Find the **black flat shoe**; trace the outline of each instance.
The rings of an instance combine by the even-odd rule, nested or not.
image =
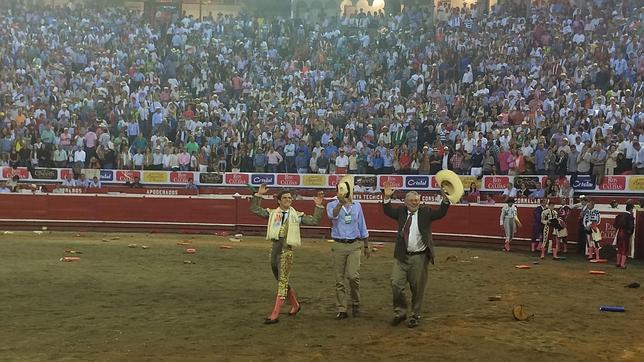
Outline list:
[[[396,326],[402,322],[403,321],[407,319],[407,316],[405,315],[396,315],[391,322],[392,327],[393,326]]]
[[[407,323],[408,328],[414,328],[419,326],[419,319],[415,317],[412,317]]]
[[[297,309],[297,310],[293,312],[288,312],[289,316],[296,316],[300,311],[302,309],[301,304],[300,304]]]
[[[335,318],[338,320],[340,320],[348,318],[348,314],[345,312],[341,312],[337,313],[337,314]]]
[[[275,324],[279,322],[279,319],[275,319],[273,320],[269,318],[266,318],[264,322],[264,324]]]

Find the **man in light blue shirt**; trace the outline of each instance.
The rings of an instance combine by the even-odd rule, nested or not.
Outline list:
[[[370,254],[368,240],[369,235],[360,203],[353,201],[353,192],[354,184],[352,176],[344,176],[337,185],[337,199],[327,204],[327,215],[331,221],[332,225],[331,235],[335,242],[332,249],[334,268],[336,280],[336,304],[338,312],[335,319],[344,319],[348,317],[347,310],[347,296],[345,283],[345,278],[349,280],[353,317],[359,316],[360,295],[359,290],[360,286],[359,269],[360,265],[361,249],[367,258]]]

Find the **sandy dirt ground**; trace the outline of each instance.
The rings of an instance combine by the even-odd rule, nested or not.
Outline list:
[[[0,272],[0,360],[83,360],[148,361],[169,360],[194,361],[286,361],[394,361],[547,361],[644,360],[644,341],[640,335],[644,321],[644,288],[625,288],[626,283],[644,282],[644,264],[632,262],[626,270],[616,269],[613,264],[591,265],[575,255],[564,261],[545,260],[533,265],[536,258],[526,253],[505,253],[489,250],[438,247],[436,265],[431,266],[421,327],[389,326],[392,315],[389,277],[393,258],[393,247],[389,243],[367,260],[363,259],[361,280],[364,313],[361,317],[335,321],[334,281],[330,251],[332,244],[322,240],[308,240],[296,251],[292,282],[301,299],[302,311],[295,317],[289,317],[286,305],[277,325],[262,324],[272,307],[276,288],[268,262],[269,243],[255,237],[232,243],[227,237],[159,234],[51,233],[18,232],[0,235],[2,257]],[[523,305],[533,317],[527,321],[516,321],[512,315],[513,305]],[[625,306],[626,313],[599,312],[600,305]],[[77,262],[60,262],[64,255],[81,257]],[[591,269],[606,270],[606,275],[589,275]],[[184,253],[189,246],[197,249],[195,256]],[[515,269],[518,264],[531,265],[531,270]],[[488,302],[488,297],[498,295],[502,300]],[[79,254],[65,254],[66,249],[83,252]],[[221,245],[231,245],[233,249],[222,249]],[[186,240],[190,245],[177,246]]]

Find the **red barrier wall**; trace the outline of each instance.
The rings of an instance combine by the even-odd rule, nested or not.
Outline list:
[[[265,221],[249,212],[250,198],[218,195],[209,197],[89,194],[2,194],[0,198],[0,225],[11,228],[36,229],[45,226],[55,229],[82,230],[147,230],[210,232],[224,230],[261,234],[265,232]],[[443,244],[477,244],[500,247],[503,235],[499,223],[500,205],[459,204],[451,206],[446,217],[432,224],[436,239]],[[378,201],[361,201],[372,238],[391,240],[395,234],[396,222],[386,217]],[[532,234],[534,205],[518,205],[520,218],[524,226],[519,229],[515,246],[526,248]],[[606,244],[612,243],[615,231],[612,225],[616,211],[602,211],[602,222],[600,226]],[[636,239],[638,258],[644,258],[644,212],[638,214]],[[318,227],[306,227],[303,232],[309,236],[328,236],[330,223],[326,216]],[[568,220],[569,240],[577,241],[578,212],[574,210]],[[311,200],[297,200],[294,207],[310,214],[315,206]],[[261,204],[265,207],[276,207],[275,200],[265,199]]]

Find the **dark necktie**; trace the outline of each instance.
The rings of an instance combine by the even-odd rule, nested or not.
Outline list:
[[[414,213],[410,213],[408,217],[404,226],[403,230],[405,245],[408,246],[409,239],[410,235],[410,228],[412,221]]]
[[[285,211],[283,211],[282,214],[282,225],[284,224],[286,220],[286,216],[287,212]]]

